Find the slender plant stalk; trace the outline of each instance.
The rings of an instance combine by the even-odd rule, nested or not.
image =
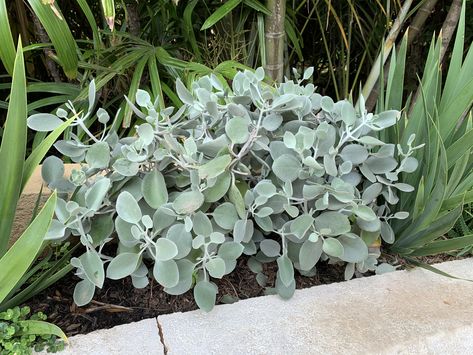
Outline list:
[[[409,27],[409,31],[408,40],[407,44],[410,45],[422,30],[427,19],[432,12],[438,0],[427,0],[418,10],[412,22]]]
[[[426,21],[432,12],[438,0],[426,0],[422,5],[417,11],[416,14],[408,28],[408,34],[407,45],[412,44],[422,30],[424,26]],[[369,97],[366,101],[366,106],[369,111],[373,109],[377,101],[379,93],[379,80],[377,80],[374,88],[373,88]],[[384,83],[386,83],[388,73],[391,62],[391,55],[386,62],[384,69]],[[396,46],[396,50],[399,51],[400,43]]]
[[[445,20],[442,26],[441,32],[442,34],[442,44],[440,52],[440,63],[442,63],[447,49],[450,42],[452,38],[460,18],[461,11],[462,5],[462,0],[453,0],[450,8],[448,12]]]
[[[267,75],[277,82],[281,82],[283,78],[284,66],[284,54],[285,34],[284,23],[286,11],[286,0],[267,0],[267,7],[271,14],[266,16],[265,27],[266,64],[265,69]]]
[[[441,33],[440,35],[442,39],[439,58],[439,66],[443,61],[444,57],[449,44],[452,38],[459,21],[461,13],[462,5],[462,0],[453,0],[451,6],[442,26]],[[412,100],[413,104],[409,113],[411,112],[412,108],[419,97],[421,93],[421,87],[419,86]]]
[[[406,18],[410,8],[414,0],[406,0],[403,5],[384,43],[382,51],[378,56],[372,68],[364,86],[361,93],[365,98],[369,97],[372,90],[379,77],[381,64],[384,66],[385,62],[388,57],[390,52],[393,47],[402,26]]]

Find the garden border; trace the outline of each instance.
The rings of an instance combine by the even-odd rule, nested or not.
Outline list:
[[[290,300],[282,300],[279,296],[273,295],[253,298],[226,305],[218,305],[208,314],[200,310],[159,316],[157,320],[153,318],[69,338],[71,343],[62,354],[101,355],[112,355],[129,354],[131,348],[135,354],[276,354],[460,354],[473,352],[473,297],[464,297],[473,293],[473,283],[446,277],[418,268],[414,270],[406,270],[298,290]],[[473,279],[473,258],[437,263],[437,268],[456,276]]]
[[[400,271],[338,283],[297,290],[292,298],[286,301],[275,295],[252,298],[228,305],[218,305],[209,315],[200,310],[183,313],[174,313],[153,318],[69,338],[70,344],[63,354],[128,354],[131,348],[135,353],[152,354],[239,354],[243,353],[262,354],[319,354],[371,354],[392,354],[473,353],[473,298],[464,296],[473,293],[473,283],[449,278],[421,269],[410,271]],[[31,214],[42,183],[39,166],[25,188],[19,203],[19,210]],[[438,268],[459,277],[473,279],[473,258],[437,264]],[[24,218],[25,214],[19,214],[16,223],[16,234],[25,228],[29,220]],[[78,165],[66,165],[66,171],[70,171]]]

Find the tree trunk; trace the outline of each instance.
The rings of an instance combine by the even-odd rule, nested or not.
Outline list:
[[[266,16],[265,27],[266,64],[265,69],[266,74],[274,80],[278,82],[282,82],[284,69],[284,56],[285,34],[284,23],[286,11],[286,0],[267,0],[267,7],[271,14],[271,15]]]

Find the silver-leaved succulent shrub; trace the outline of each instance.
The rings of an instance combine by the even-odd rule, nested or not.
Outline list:
[[[54,240],[78,236],[86,251],[71,261],[81,279],[74,290],[74,300],[80,306],[92,301],[96,287],[102,288],[105,278],[120,279],[130,276],[135,287],[144,288],[153,276],[168,294],[179,295],[193,289],[195,300],[201,309],[208,311],[214,306],[218,289],[212,280],[221,278],[233,271],[242,254],[249,256],[248,263],[262,286],[267,279],[262,273],[262,263],[277,262],[278,268],[275,288],[268,289],[288,299],[295,290],[294,268],[304,275],[314,275],[318,260],[346,264],[345,278],[350,279],[356,272],[376,271],[380,251],[370,246],[381,238],[387,243],[395,241],[389,220],[407,218],[407,212],[391,213],[391,207],[398,202],[397,191],[411,191],[415,188],[402,182],[402,174],[414,172],[418,162],[412,157],[414,136],[404,148],[379,141],[377,132],[395,124],[400,112],[388,111],[376,115],[366,112],[362,99],[357,109],[348,101],[334,102],[331,98],[317,94],[312,84],[302,84],[312,73],[306,70],[301,80],[284,82],[276,87],[264,83],[264,70],[238,72],[230,87],[213,75],[203,77],[193,82],[189,91],[181,81],[176,82],[176,91],[184,105],[178,111],[171,107],[160,110],[147,92],[138,90],[135,105],[129,103],[139,120],[134,137],[119,138],[109,115],[103,108],[95,109],[95,85],[90,83],[89,109],[86,113],[77,112],[72,103],[65,104],[68,110],[59,109],[55,115],[41,114],[31,116],[27,122],[31,128],[45,131],[53,129],[69,117],[76,116],[69,140],[57,141],[55,148],[82,166],[65,177],[62,160],[51,156],[43,163],[43,177],[47,185],[62,193],[48,237]],[[88,131],[88,122],[95,117],[104,127],[99,137]],[[119,246],[112,256],[103,247],[111,242]]]

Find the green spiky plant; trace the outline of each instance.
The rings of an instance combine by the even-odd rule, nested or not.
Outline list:
[[[410,258],[431,255],[461,249],[473,244],[473,234],[460,235],[450,238],[444,236],[452,229],[462,212],[464,206],[473,201],[473,134],[471,109],[473,101],[473,46],[470,45],[464,57],[465,9],[465,1],[463,5],[451,57],[447,65],[446,76],[443,75],[440,52],[442,44],[442,39],[433,37],[418,91],[404,99],[404,76],[406,65],[407,35],[404,39],[399,51],[393,54],[385,88],[381,91],[378,101],[377,110],[396,109],[404,112],[397,126],[386,131],[382,139],[391,143],[404,145],[414,133],[418,142],[426,143],[424,149],[416,151],[415,156],[420,163],[416,172],[408,176],[403,176],[402,181],[417,187],[417,195],[400,193],[399,208],[410,212],[408,220],[393,222],[393,228],[396,238],[389,250]],[[384,77],[381,71],[380,79]],[[383,82],[380,86],[384,88]]]

